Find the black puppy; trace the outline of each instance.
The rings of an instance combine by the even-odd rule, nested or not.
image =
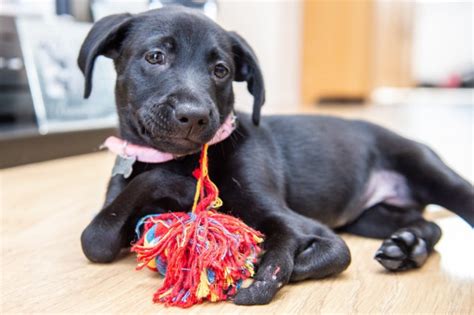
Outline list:
[[[112,58],[117,72],[116,97],[121,137],[129,142],[171,153],[182,157],[162,164],[135,163],[130,178],[116,175],[111,178],[104,207],[81,235],[84,254],[93,262],[111,262],[134,238],[133,229],[138,219],[146,214],[190,209],[195,188],[195,181],[191,174],[198,163],[198,152],[204,143],[208,142],[234,108],[232,81],[246,81],[250,92],[254,97],[253,116],[238,114],[238,127],[228,139],[210,147],[210,175],[220,189],[225,210],[266,235],[265,250],[252,286],[239,291],[235,298],[236,304],[264,304],[270,302],[280,287],[290,281],[320,278],[340,273],[347,268],[351,260],[349,250],[343,240],[330,229],[338,229],[365,236],[385,239],[374,257],[388,270],[404,270],[422,265],[441,236],[440,227],[422,218],[423,208],[429,204],[442,205],[462,217],[472,226],[474,222],[474,192],[472,186],[444,164],[436,154],[424,145],[404,138],[378,126],[366,122],[314,116],[269,116],[259,125],[260,109],[264,102],[264,83],[255,54],[243,38],[235,33],[226,31],[198,12],[178,7],[169,7],[136,15],[123,14],[106,17],[95,24],[81,48],[78,63],[86,78],[85,97],[91,93],[94,61],[99,54]],[[274,277],[276,267],[281,271]]]

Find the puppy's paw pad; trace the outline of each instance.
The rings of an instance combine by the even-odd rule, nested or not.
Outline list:
[[[273,283],[266,281],[255,280],[248,288],[242,288],[238,291],[233,300],[235,304],[240,305],[262,305],[270,303],[277,291],[278,287]]]
[[[375,259],[387,269],[393,271],[401,271],[422,266],[425,262],[428,256],[428,251],[426,243],[423,239],[417,236],[409,230],[403,230],[395,233],[388,239],[385,240],[375,254]]]

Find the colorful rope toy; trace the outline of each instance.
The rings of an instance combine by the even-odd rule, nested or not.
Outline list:
[[[206,300],[214,302],[228,299],[236,293],[244,280],[254,275],[254,267],[261,249],[259,245],[263,240],[263,234],[249,227],[239,219],[216,211],[223,204],[218,195],[218,189],[210,179],[208,173],[208,143],[203,147],[198,168],[192,174],[197,180],[197,184],[192,211],[188,213],[182,212],[173,212],[146,216],[137,223],[136,232],[139,239],[133,246],[131,250],[137,254],[138,270],[147,267],[164,275],[164,282],[154,295],[153,301],[168,306],[177,306],[185,308]]]

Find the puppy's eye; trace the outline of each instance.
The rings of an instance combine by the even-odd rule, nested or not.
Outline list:
[[[228,69],[224,64],[220,63],[214,67],[214,74],[216,77],[221,79],[225,77],[229,74],[229,70]]]
[[[157,64],[161,65],[165,64],[166,60],[165,55],[163,52],[159,51],[150,51],[145,55],[145,59],[146,59],[148,63],[153,64]]]

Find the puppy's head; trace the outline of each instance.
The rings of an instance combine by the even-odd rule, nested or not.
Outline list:
[[[168,7],[136,15],[122,14],[105,17],[95,24],[84,41],[79,54],[78,63],[85,77],[85,98],[91,94],[93,66],[97,56],[102,55],[113,59],[117,73],[116,90],[116,100],[122,136],[133,142],[154,147],[162,151],[178,154],[188,154],[198,151],[202,145],[210,140],[233,109],[234,96],[232,86],[232,81],[246,81],[250,93],[254,96],[253,113],[253,122],[258,125],[260,117],[260,109],[264,102],[264,85],[262,76],[255,54],[245,40],[235,33],[226,31],[218,25],[197,11],[180,7]]]

